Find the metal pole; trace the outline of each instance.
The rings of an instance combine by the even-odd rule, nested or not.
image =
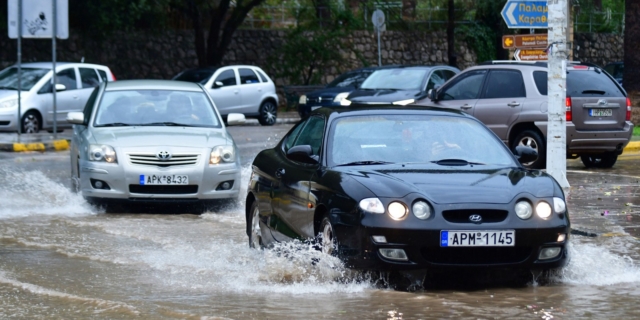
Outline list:
[[[18,84],[17,88],[18,92],[18,111],[17,115],[18,133],[18,142],[20,142],[22,126],[21,113],[21,68],[22,52],[21,48],[22,28],[22,0],[18,0],[18,29],[17,46],[18,46],[17,50],[18,70]]]
[[[569,183],[566,177],[566,109],[565,101],[566,99],[566,69],[567,47],[567,0],[556,0],[554,1],[548,1],[548,40],[549,44],[548,61],[548,117],[547,140],[547,172],[556,179],[556,180],[567,194],[569,187]]]
[[[380,35],[380,30],[381,26],[377,26],[376,29],[377,29],[377,33],[378,49],[378,63],[380,67],[381,65],[381,52]]]
[[[57,93],[56,86],[57,82],[56,71],[56,47],[57,25],[57,0],[53,0],[53,20],[52,33],[53,31],[52,38],[52,46],[53,76],[53,108],[53,128],[54,140],[57,139],[57,110],[56,91]]]

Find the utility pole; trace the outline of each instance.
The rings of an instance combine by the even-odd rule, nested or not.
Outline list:
[[[546,165],[548,173],[555,178],[567,194],[569,187],[569,183],[566,177],[566,74],[567,58],[569,55],[567,42],[568,16],[568,5],[567,0],[551,0],[547,1],[548,9],[548,112],[547,143],[547,161]]]

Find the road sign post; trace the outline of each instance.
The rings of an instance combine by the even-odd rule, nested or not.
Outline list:
[[[384,12],[378,9],[373,12],[372,17],[372,22],[377,33],[378,51],[378,61],[380,67],[381,65],[381,48],[380,33],[385,30],[385,17]]]

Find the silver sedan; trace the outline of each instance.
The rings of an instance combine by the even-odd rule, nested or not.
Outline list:
[[[239,195],[241,172],[239,155],[235,142],[227,131],[211,97],[201,85],[193,83],[158,80],[127,80],[101,83],[92,93],[83,111],[68,113],[67,121],[74,124],[70,156],[73,186],[90,202],[99,204],[156,203],[203,203],[207,200],[224,199],[236,199]],[[230,114],[226,120],[229,125],[245,123],[243,114]]]

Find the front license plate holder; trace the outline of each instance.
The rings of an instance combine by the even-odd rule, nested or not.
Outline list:
[[[139,184],[142,185],[186,185],[190,182],[187,175],[139,175]]]
[[[441,230],[440,245],[442,247],[510,247],[515,246],[515,230]]]
[[[613,110],[611,109],[589,109],[589,116],[594,117],[608,117],[613,115]]]

